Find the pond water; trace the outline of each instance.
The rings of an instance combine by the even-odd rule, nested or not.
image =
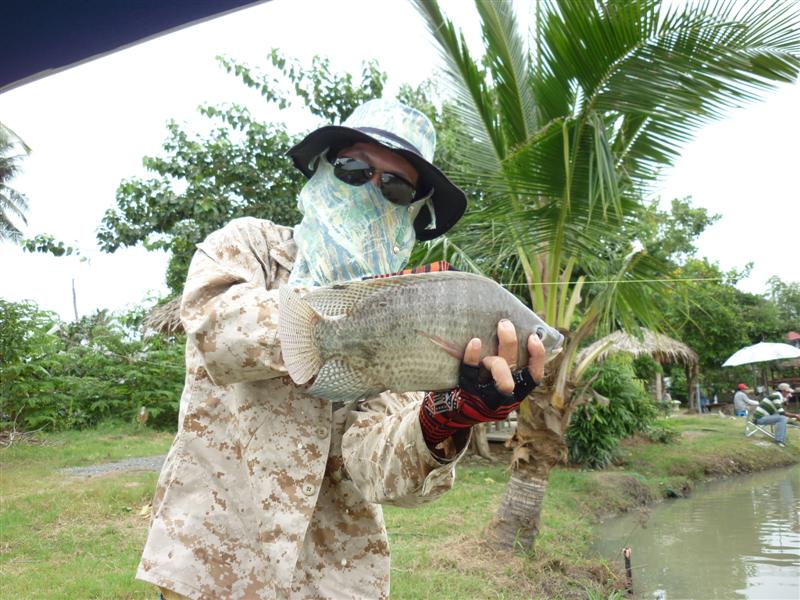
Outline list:
[[[654,507],[651,512],[631,514],[608,521],[596,529],[595,551],[622,564],[622,548],[630,546],[635,598],[692,599],[735,599],[800,600],[800,465],[706,484],[695,489],[688,498],[669,501]]]

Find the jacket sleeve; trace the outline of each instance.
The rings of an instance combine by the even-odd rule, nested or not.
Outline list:
[[[188,338],[197,348],[207,371],[213,382],[218,385],[269,379],[286,374],[277,337],[278,289],[269,290],[273,272],[269,262],[269,244],[261,228],[251,219],[237,219],[209,236],[198,248],[191,263],[181,303],[181,319]]]
[[[342,455],[347,475],[370,502],[410,507],[428,502],[436,498],[452,487],[455,476],[455,466],[465,452],[470,438],[464,439],[452,452],[452,457],[445,462],[438,460],[432,455],[423,438],[418,415],[422,397],[422,393],[398,394],[384,392],[376,398],[367,401],[350,413],[348,425],[342,440]]]

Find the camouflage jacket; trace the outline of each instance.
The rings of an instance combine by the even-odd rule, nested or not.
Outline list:
[[[180,315],[187,334],[186,381],[180,407],[178,433],[165,462],[154,497],[151,526],[136,577],[193,599],[343,598],[387,598],[389,593],[389,548],[380,504],[412,506],[431,501],[452,486],[457,457],[445,465],[429,454],[417,418],[422,394],[383,394],[360,404],[357,409],[335,408],[328,401],[307,395],[287,377],[276,336],[278,287],[287,281],[295,252],[291,229],[248,217],[233,221],[197,246],[183,295]]]

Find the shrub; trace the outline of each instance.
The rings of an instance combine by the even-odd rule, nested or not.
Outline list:
[[[664,423],[657,425],[652,425],[645,430],[644,435],[651,441],[655,443],[668,444],[673,443],[679,436],[679,431],[671,425]]]
[[[588,468],[602,468],[612,461],[620,440],[638,431],[645,431],[656,418],[657,410],[642,381],[636,378],[632,360],[623,354],[590,369],[586,377],[590,377],[599,372],[599,376],[593,385],[594,389],[609,400],[607,405],[595,402],[579,406],[573,413],[566,436],[570,461]]]
[[[87,427],[104,420],[133,420],[143,406],[149,413],[148,423],[157,427],[175,427],[183,378],[183,340],[157,337],[144,337],[132,325],[138,321],[137,314],[114,315],[101,311],[70,324],[63,323],[53,314],[40,310],[33,302],[13,303],[0,300],[0,427],[7,427],[14,423],[21,429],[46,428],[56,430]]]
[[[657,374],[663,374],[664,371],[662,366],[649,354],[642,354],[634,359],[632,365],[636,378],[646,381],[654,380]]]

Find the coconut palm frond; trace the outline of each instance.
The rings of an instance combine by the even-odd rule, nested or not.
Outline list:
[[[459,119],[464,126],[465,142],[470,148],[470,155],[460,157],[466,168],[477,174],[496,171],[499,167],[499,162],[505,155],[505,144],[498,118],[485,75],[469,52],[463,34],[459,34],[451,21],[444,17],[436,0],[412,0],[424,20],[446,65],[447,85],[453,93],[459,114]]]
[[[17,243],[22,239],[22,234],[18,227],[12,222],[12,217],[27,225],[26,214],[29,207],[28,201],[25,195],[12,188],[7,183],[20,172],[20,161],[31,149],[11,130],[0,122],[0,240],[7,240]],[[23,154],[18,153],[19,149],[23,149]]]
[[[606,72],[601,84],[591,91],[588,101],[596,110],[621,112],[628,115],[627,133],[637,132],[626,153],[627,158],[636,162],[638,167],[629,170],[645,182],[658,174],[654,167],[672,163],[697,129],[722,116],[730,109],[756,99],[761,91],[773,89],[779,84],[794,81],[800,71],[800,5],[782,1],[765,7],[751,1],[740,8],[740,3],[706,1],[682,10],[673,7],[652,31],[643,30],[641,40]]]
[[[506,147],[513,147],[525,141],[536,126],[536,117],[535,102],[529,82],[531,73],[530,57],[524,40],[521,34],[511,3],[488,0],[478,0],[476,4],[481,20],[483,37],[485,42],[486,57],[497,92],[497,102],[500,115],[500,122],[506,134]]]
[[[29,209],[29,203],[27,197],[23,194],[13,189],[6,187],[0,187],[0,212],[8,214],[13,214],[22,221],[27,224],[25,212]]]
[[[15,226],[9,220],[4,213],[0,212],[0,241],[8,240],[18,244],[22,239],[22,232]]]
[[[30,148],[19,135],[14,132],[11,128],[0,122],[0,148],[11,147],[17,145],[21,147],[26,155],[32,152]]]

